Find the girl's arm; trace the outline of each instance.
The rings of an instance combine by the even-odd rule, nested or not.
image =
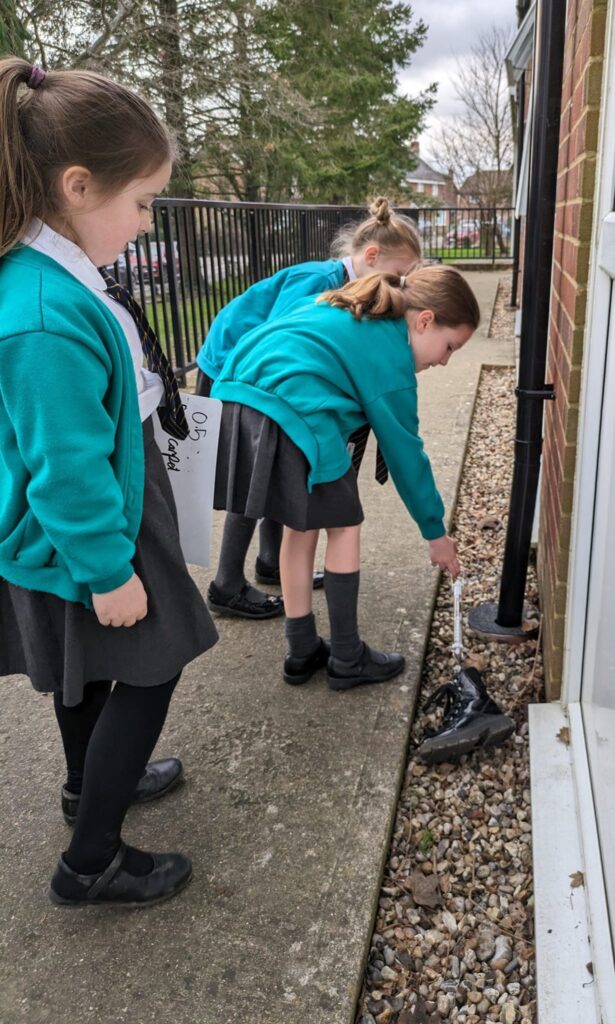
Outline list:
[[[127,523],[124,512],[124,496],[115,476],[111,462],[115,445],[115,424],[106,411],[103,403],[108,386],[108,369],[88,345],[53,334],[31,332],[0,343],[0,385],[3,400],[13,427],[20,456],[30,476],[27,488],[27,503],[74,580],[87,585],[92,592],[102,594],[119,588],[133,576],[134,545],[125,534]]]

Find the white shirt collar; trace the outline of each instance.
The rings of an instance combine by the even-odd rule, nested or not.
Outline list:
[[[357,276],[354,270],[351,257],[350,255],[343,257],[342,262],[347,272],[349,282],[357,280]]]
[[[105,282],[94,264],[85,253],[78,246],[37,218],[34,218],[22,239],[22,243],[52,258],[88,287],[104,292],[106,288]]]

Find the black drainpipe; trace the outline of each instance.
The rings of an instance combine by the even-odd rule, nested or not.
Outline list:
[[[481,605],[470,612],[469,621],[476,631],[491,638],[528,639],[532,635],[522,629],[525,588],[542,448],[543,400],[554,398],[553,387],[544,383],[548,342],[554,227],[566,12],[566,0],[538,0],[534,58],[534,112],[528,204],[524,257],[519,377],[514,469],[499,600],[498,605]]]

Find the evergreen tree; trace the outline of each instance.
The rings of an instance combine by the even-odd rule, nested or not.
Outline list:
[[[0,57],[8,55],[24,56],[24,43],[27,37],[25,30],[18,17],[14,0],[0,0]]]

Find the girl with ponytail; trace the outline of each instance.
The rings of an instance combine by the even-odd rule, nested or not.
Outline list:
[[[373,429],[398,492],[428,544],[430,561],[456,576],[460,570],[453,541],[445,535],[444,510],[420,436],[417,412],[417,374],[435,365],[444,365],[467,342],[479,324],[479,306],[468,284],[457,270],[443,266],[427,266],[409,274],[373,273],[324,294],[246,334],[230,354],[211,392],[224,402],[214,506],[257,519],[266,516],[284,526],[280,565],[289,652],[282,672],[288,684],[306,683],[316,671],[326,665],[329,685],[334,691],[391,679],[405,668],[402,655],[375,651],[360,639],[357,624],[361,507],[348,444],[353,433],[368,424]],[[319,529],[327,530],[324,584],[330,620],[331,645],[319,637],[312,611],[312,574]]]
[[[223,308],[212,324],[197,360],[199,367],[197,394],[209,395],[213,383],[220,373],[227,357],[239,340],[249,331],[283,315],[295,305],[328,289],[341,287],[346,281],[354,281],[376,271],[404,275],[420,263],[421,245],[418,231],[413,219],[394,211],[385,197],[379,196],[370,204],[369,215],[358,223],[348,224],[339,231],[332,244],[330,260],[305,262],[285,268],[269,278],[258,282]],[[261,620],[284,614],[280,598],[257,590],[248,583],[245,574],[245,560],[256,526],[256,520],[230,512],[226,517],[216,578],[208,589],[208,606],[218,614]],[[265,518],[259,527],[259,554],[256,560],[255,574],[257,583],[280,585],[279,556],[282,533],[280,524]],[[353,457],[353,466],[358,472],[368,435],[365,429],[357,439]],[[323,573],[314,573],[313,587],[322,586]]]
[[[160,452],[155,444],[152,416],[158,413],[164,429],[179,438],[188,431],[174,376],[142,312],[117,283],[102,271],[142,231],[149,229],[152,201],[169,181],[175,149],[171,135],[147,103],[130,90],[98,74],[84,71],[46,71],[12,56],[0,61],[0,648],[0,675],[27,674],[37,692],[51,692],[66,758],[67,775],[58,808],[74,831],[53,875],[50,892],[53,902],[72,907],[94,904],[143,906],[175,895],[191,879],[191,861],[181,853],[152,854],[122,843],[121,828],[129,805],[163,796],[180,781],[183,766],[177,757],[149,763],[183,666],[215,643],[216,631],[182,558],[173,499]]]

